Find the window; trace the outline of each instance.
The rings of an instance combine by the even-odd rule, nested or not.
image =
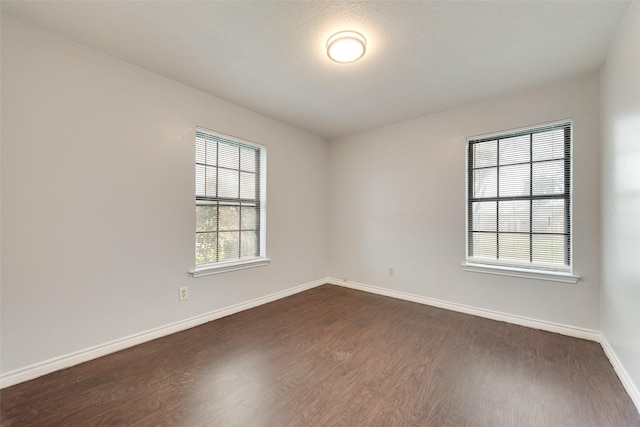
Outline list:
[[[196,204],[195,257],[196,272],[190,272],[194,276],[241,268],[266,263],[264,235],[265,223],[264,205],[265,185],[264,175],[266,154],[266,148],[260,145],[199,128],[196,132],[196,157],[195,161],[196,175],[195,184]]]
[[[557,273],[571,273],[572,260],[571,211],[571,161],[572,125],[569,121],[485,137],[469,138],[467,148],[467,263]]]

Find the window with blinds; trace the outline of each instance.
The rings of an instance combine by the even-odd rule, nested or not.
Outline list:
[[[467,149],[467,262],[564,272],[571,272],[571,162],[572,126],[569,121],[501,134],[494,136],[469,139]]]
[[[263,257],[264,245],[263,220],[264,170],[265,147],[259,145],[210,131],[198,128],[196,134],[196,222],[195,243],[196,269],[214,267],[220,263],[226,264]]]

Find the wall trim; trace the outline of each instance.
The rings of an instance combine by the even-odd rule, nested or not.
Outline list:
[[[28,381],[53,372],[64,369],[122,350],[159,338],[201,325],[208,322],[305,291],[327,283],[327,279],[323,278],[268,295],[192,317],[118,339],[74,352],[10,371],[0,375],[0,389]]]
[[[609,343],[604,334],[601,334],[600,342],[605,354],[609,360],[619,378],[628,394],[635,405],[640,414],[640,392],[625,369],[615,352],[613,348]]]
[[[599,331],[556,323],[475,307],[417,295],[350,281],[345,281],[334,278],[328,278],[330,284],[336,285],[394,298],[437,307],[490,319],[560,334],[592,341],[599,342],[601,336]]]
[[[64,355],[11,371],[0,375],[0,389],[28,381],[53,372],[64,369],[162,337],[198,326],[211,321],[271,302],[326,284],[330,284],[436,307],[481,317],[597,342],[601,344],[604,352],[636,407],[640,413],[640,393],[604,335],[598,331],[534,319],[475,307],[388,289],[351,281],[345,281],[330,277],[326,277],[281,291],[169,324]]]
[[[327,283],[366,292],[418,303],[463,313],[505,322],[577,338],[585,339],[599,343],[626,391],[640,414],[640,392],[625,369],[615,352],[604,335],[599,331],[530,318],[446,301],[388,289],[356,282],[329,277]]]

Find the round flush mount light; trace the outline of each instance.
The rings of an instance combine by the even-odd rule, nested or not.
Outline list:
[[[364,55],[366,48],[366,40],[362,34],[354,31],[341,31],[331,36],[327,42],[327,54],[334,62],[345,63],[353,62],[359,59]]]

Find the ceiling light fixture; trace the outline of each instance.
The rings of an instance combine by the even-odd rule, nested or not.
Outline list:
[[[341,31],[331,36],[327,42],[327,54],[334,62],[345,63],[354,62],[359,59],[364,55],[366,48],[366,40],[362,34],[354,31]]]

